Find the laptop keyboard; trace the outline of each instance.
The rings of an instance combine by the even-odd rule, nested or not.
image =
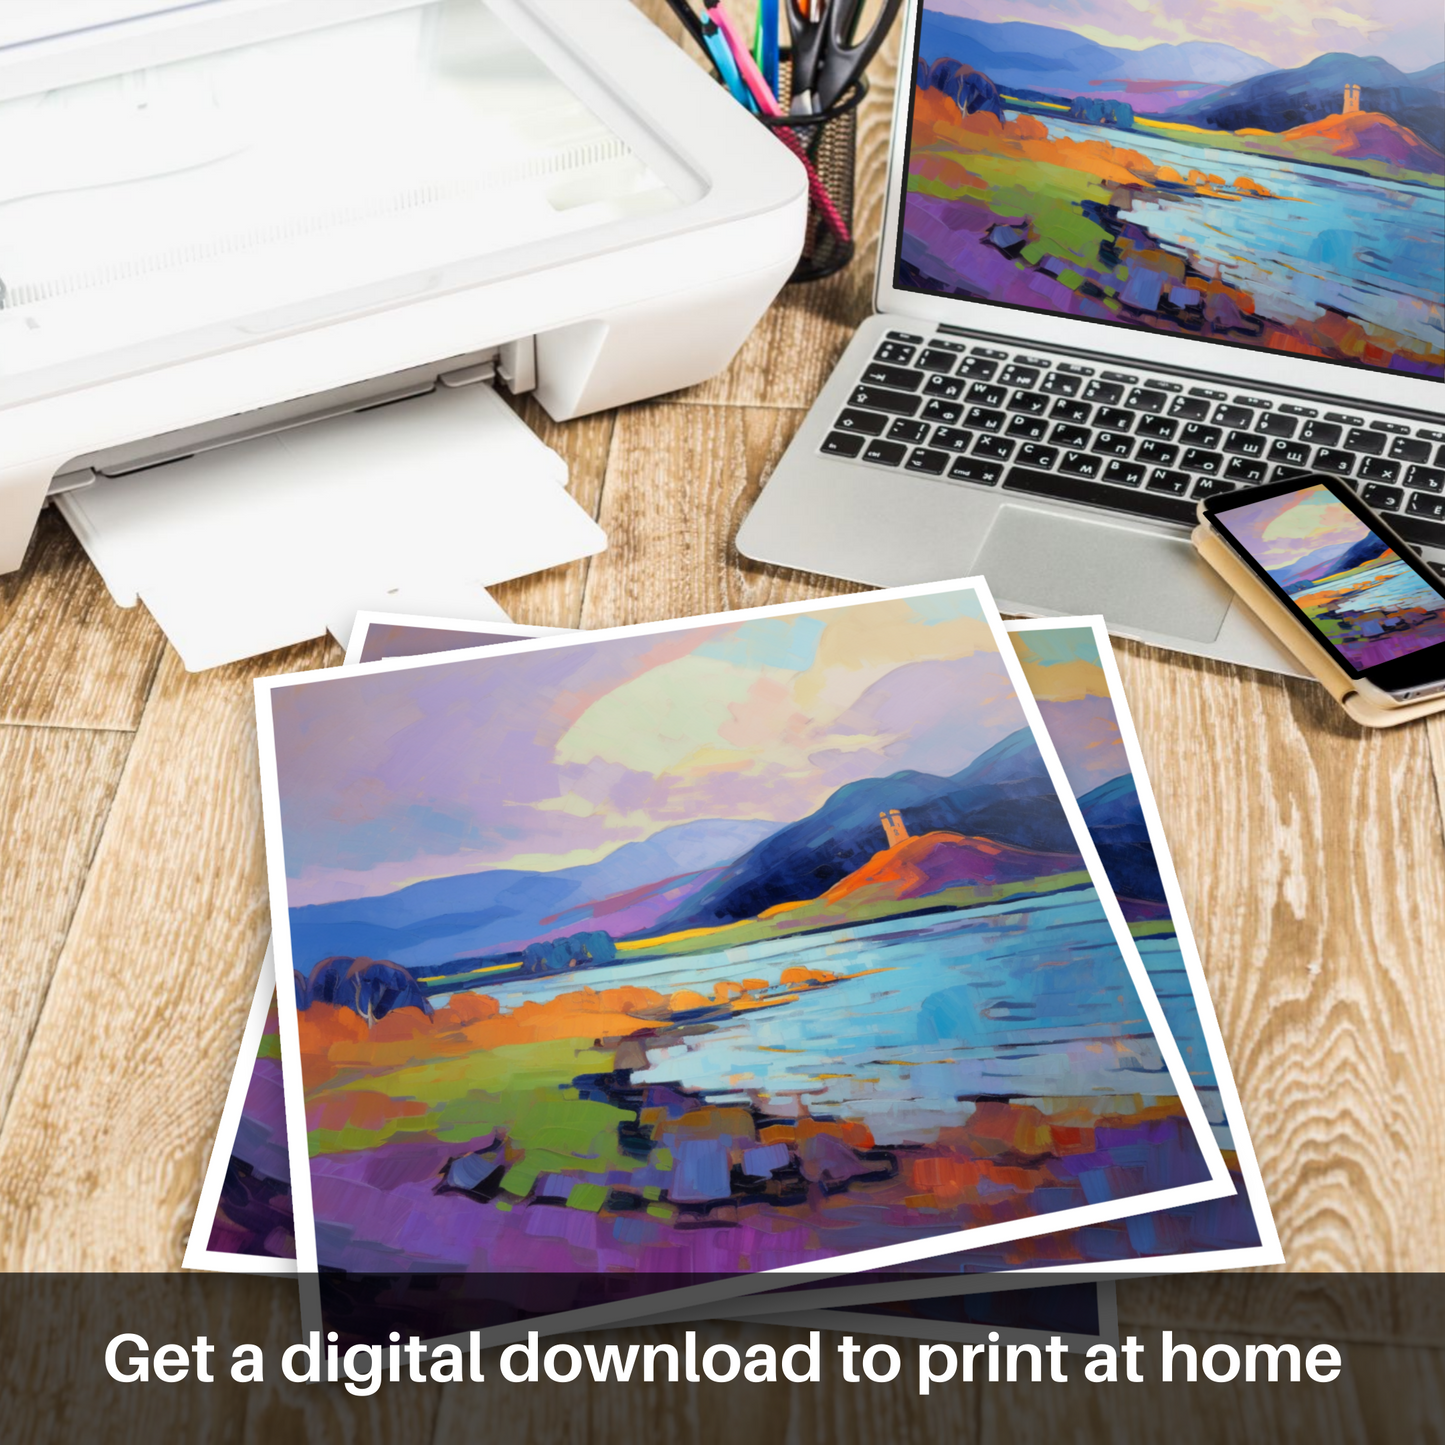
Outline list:
[[[1314,471],[1347,478],[1363,499],[1414,545],[1445,548],[1445,429],[1416,426],[1387,416],[1349,413],[1296,403],[1286,395],[1236,394],[1157,371],[1137,374],[935,336],[888,331],[821,445],[823,453],[936,478],[949,483],[999,488],[1193,525],[1199,498]]]

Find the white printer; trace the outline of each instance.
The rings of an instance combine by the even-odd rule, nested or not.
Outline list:
[[[185,551],[195,577],[242,566],[227,584],[244,605],[244,563],[225,560],[240,522],[264,504],[269,538],[316,524],[285,476],[288,457],[336,458],[328,507],[345,512],[350,460],[410,451],[417,437],[438,437],[438,452],[360,488],[342,535],[368,556],[378,596],[346,600],[424,612],[456,604],[428,584],[390,587],[389,577],[441,576],[468,525],[482,545],[487,512],[467,513],[478,492],[495,497],[531,466],[498,419],[509,409],[447,399],[501,382],[562,420],[689,385],[723,369],[789,275],[802,245],[807,181],[796,159],[625,0],[50,0],[6,7],[0,31],[0,573],[18,567],[46,496],[57,496],[121,602],[185,583],[146,571]],[[109,538],[162,528],[170,510],[188,510],[187,529],[151,549],[112,547]],[[469,468],[453,449],[469,436],[502,459]],[[502,580],[478,563],[470,584]],[[213,496],[215,537],[204,535]]]

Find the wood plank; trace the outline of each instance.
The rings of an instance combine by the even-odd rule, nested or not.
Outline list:
[[[4,837],[5,873],[0,885],[0,937],[6,940],[5,970],[9,999],[0,1036],[0,1120],[8,1106],[38,1019],[133,737],[123,732],[0,726],[0,837]]]
[[[1379,1387],[1388,1380],[1411,1387],[1414,1397],[1401,1405],[1405,1418],[1424,1419],[1437,1431],[1439,1415],[1429,1419],[1431,1399],[1438,1403],[1439,1359],[1431,1352],[1391,1351],[1382,1346],[1344,1345],[1345,1370],[1335,1382],[1212,1383],[1199,1373],[1194,1384],[1186,1382],[1182,1357],[1172,1383],[1160,1380],[1159,1332],[1120,1320],[1121,1338],[1133,1332],[1145,1345],[1141,1383],[1091,1384],[1083,1378],[1082,1361],[1071,1360],[1068,1385],[1020,1383],[973,1386],[981,1398],[984,1437],[991,1440],[1109,1441],[1111,1445],[1155,1445],[1163,1439],[1174,1445],[1215,1445],[1221,1441],[1270,1441],[1274,1445],[1367,1445],[1428,1437],[1400,1431],[1391,1411],[1380,1413]],[[1218,1342],[1241,1352],[1249,1345],[1265,1342],[1257,1335],[1175,1330],[1174,1341],[1191,1345],[1199,1354]]]
[[[587,584],[581,625],[596,628],[839,594],[860,589],[835,579],[743,563],[732,544],[736,531],[802,417],[797,411],[653,403],[619,411],[599,520],[609,534],[609,550],[594,560]]]
[[[24,564],[17,572],[0,577],[0,706],[0,723],[36,724],[93,729],[135,730],[164,643],[158,628],[144,607],[118,608],[66,524],[52,507],[43,511]]]
[[[633,1383],[598,1386],[591,1383],[510,1385],[501,1379],[495,1351],[484,1355],[487,1384],[445,1390],[432,1445],[460,1445],[477,1437],[478,1391],[502,1391],[509,1430],[505,1438],[554,1445],[732,1445],[739,1441],[827,1442],[832,1445],[929,1445],[944,1439],[964,1445],[981,1440],[975,1400],[965,1391],[920,1401],[906,1368],[892,1384],[842,1384],[836,1351],[839,1335],[820,1333],[821,1380],[815,1384],[730,1382],[668,1383],[660,1360],[656,1382],[641,1382],[641,1360]],[[696,1325],[698,1357],[713,1344],[729,1344],[742,1355],[755,1344],[770,1344],[777,1353],[808,1338],[803,1332],[747,1323],[713,1322]],[[616,1342],[625,1353],[631,1345],[672,1344],[681,1354],[684,1326],[643,1326],[583,1334],[566,1340],[577,1348]],[[893,1342],[909,1358],[912,1341]]]
[[[1445,935],[1445,853],[1426,728],[1360,729],[1316,685],[1119,643],[1120,665],[1253,1136],[1290,1268],[1300,1270],[1440,1269],[1445,1266],[1445,1142],[1431,1122],[1445,1105],[1445,1078],[1437,1060],[1445,1018],[1445,977],[1439,967],[1439,939]]]
[[[0,1269],[142,1270],[178,1268],[268,930],[251,680],[255,675],[295,670],[337,658],[335,645],[316,643],[230,667],[189,675],[168,648],[119,785],[0,1135]]]
[[[563,423],[554,422],[531,396],[505,397],[545,444],[553,448],[566,460],[569,470],[568,493],[596,519],[599,513],[608,457],[612,441],[614,412],[606,412]],[[489,590],[514,621],[542,626],[573,627],[579,626],[584,588],[592,559],[584,559],[502,584]]]

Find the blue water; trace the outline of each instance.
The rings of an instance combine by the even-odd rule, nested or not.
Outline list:
[[[1222,176],[1228,185],[1242,175],[1268,188],[1278,199],[1244,197],[1234,200],[1171,193],[1136,199],[1127,216],[1176,251],[1188,252],[1255,297],[1259,312],[1282,322],[1318,319],[1320,306],[1330,305],[1439,349],[1445,342],[1440,304],[1445,292],[1445,191],[1379,180],[1360,174],[1162,138],[1152,132],[1111,130],[1048,117],[1044,121],[1051,133],[1080,141],[1100,140],[1137,151],[1185,176],[1193,169]]]
[[[1441,596],[1417,572],[1402,561],[1366,566],[1356,584],[1334,604],[1331,610],[1338,612],[1347,610],[1355,613],[1376,611],[1393,612],[1418,608],[1428,611],[1439,610],[1442,606]],[[1291,594],[1302,599],[1324,588],[1334,589],[1335,579],[1328,578],[1302,585]]]
[[[804,992],[793,1002],[732,1017],[668,1047],[648,1047],[650,1069],[633,1072],[633,1082],[671,1083],[706,1092],[715,1102],[774,1099],[780,1113],[794,1113],[800,1103],[815,1113],[838,1113],[867,1123],[879,1138],[926,1140],[938,1127],[963,1123],[972,1109],[958,1097],[995,1094],[1036,1099],[1046,1106],[1087,1098],[1101,1112],[1175,1094],[1117,943],[1094,894],[1082,891],[981,909],[883,922],[676,959],[646,960],[551,978],[503,983],[492,989],[505,1009],[589,987],[640,986],[668,995],[682,987],[711,996],[713,983],[753,978],[777,985],[785,968],[797,966],[863,976]],[[1183,976],[1176,954],[1157,946],[1165,991],[1178,994]],[[1191,999],[1181,1044],[1204,1055]]]

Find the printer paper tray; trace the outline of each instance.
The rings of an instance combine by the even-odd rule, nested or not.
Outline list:
[[[487,384],[453,388],[267,435],[64,493],[54,498],[121,606],[143,599],[191,671],[212,667],[332,632],[345,643],[356,611],[369,609],[493,620],[501,615],[485,590],[489,585],[599,552],[606,544],[601,528],[565,492],[566,464],[525,426]]]

